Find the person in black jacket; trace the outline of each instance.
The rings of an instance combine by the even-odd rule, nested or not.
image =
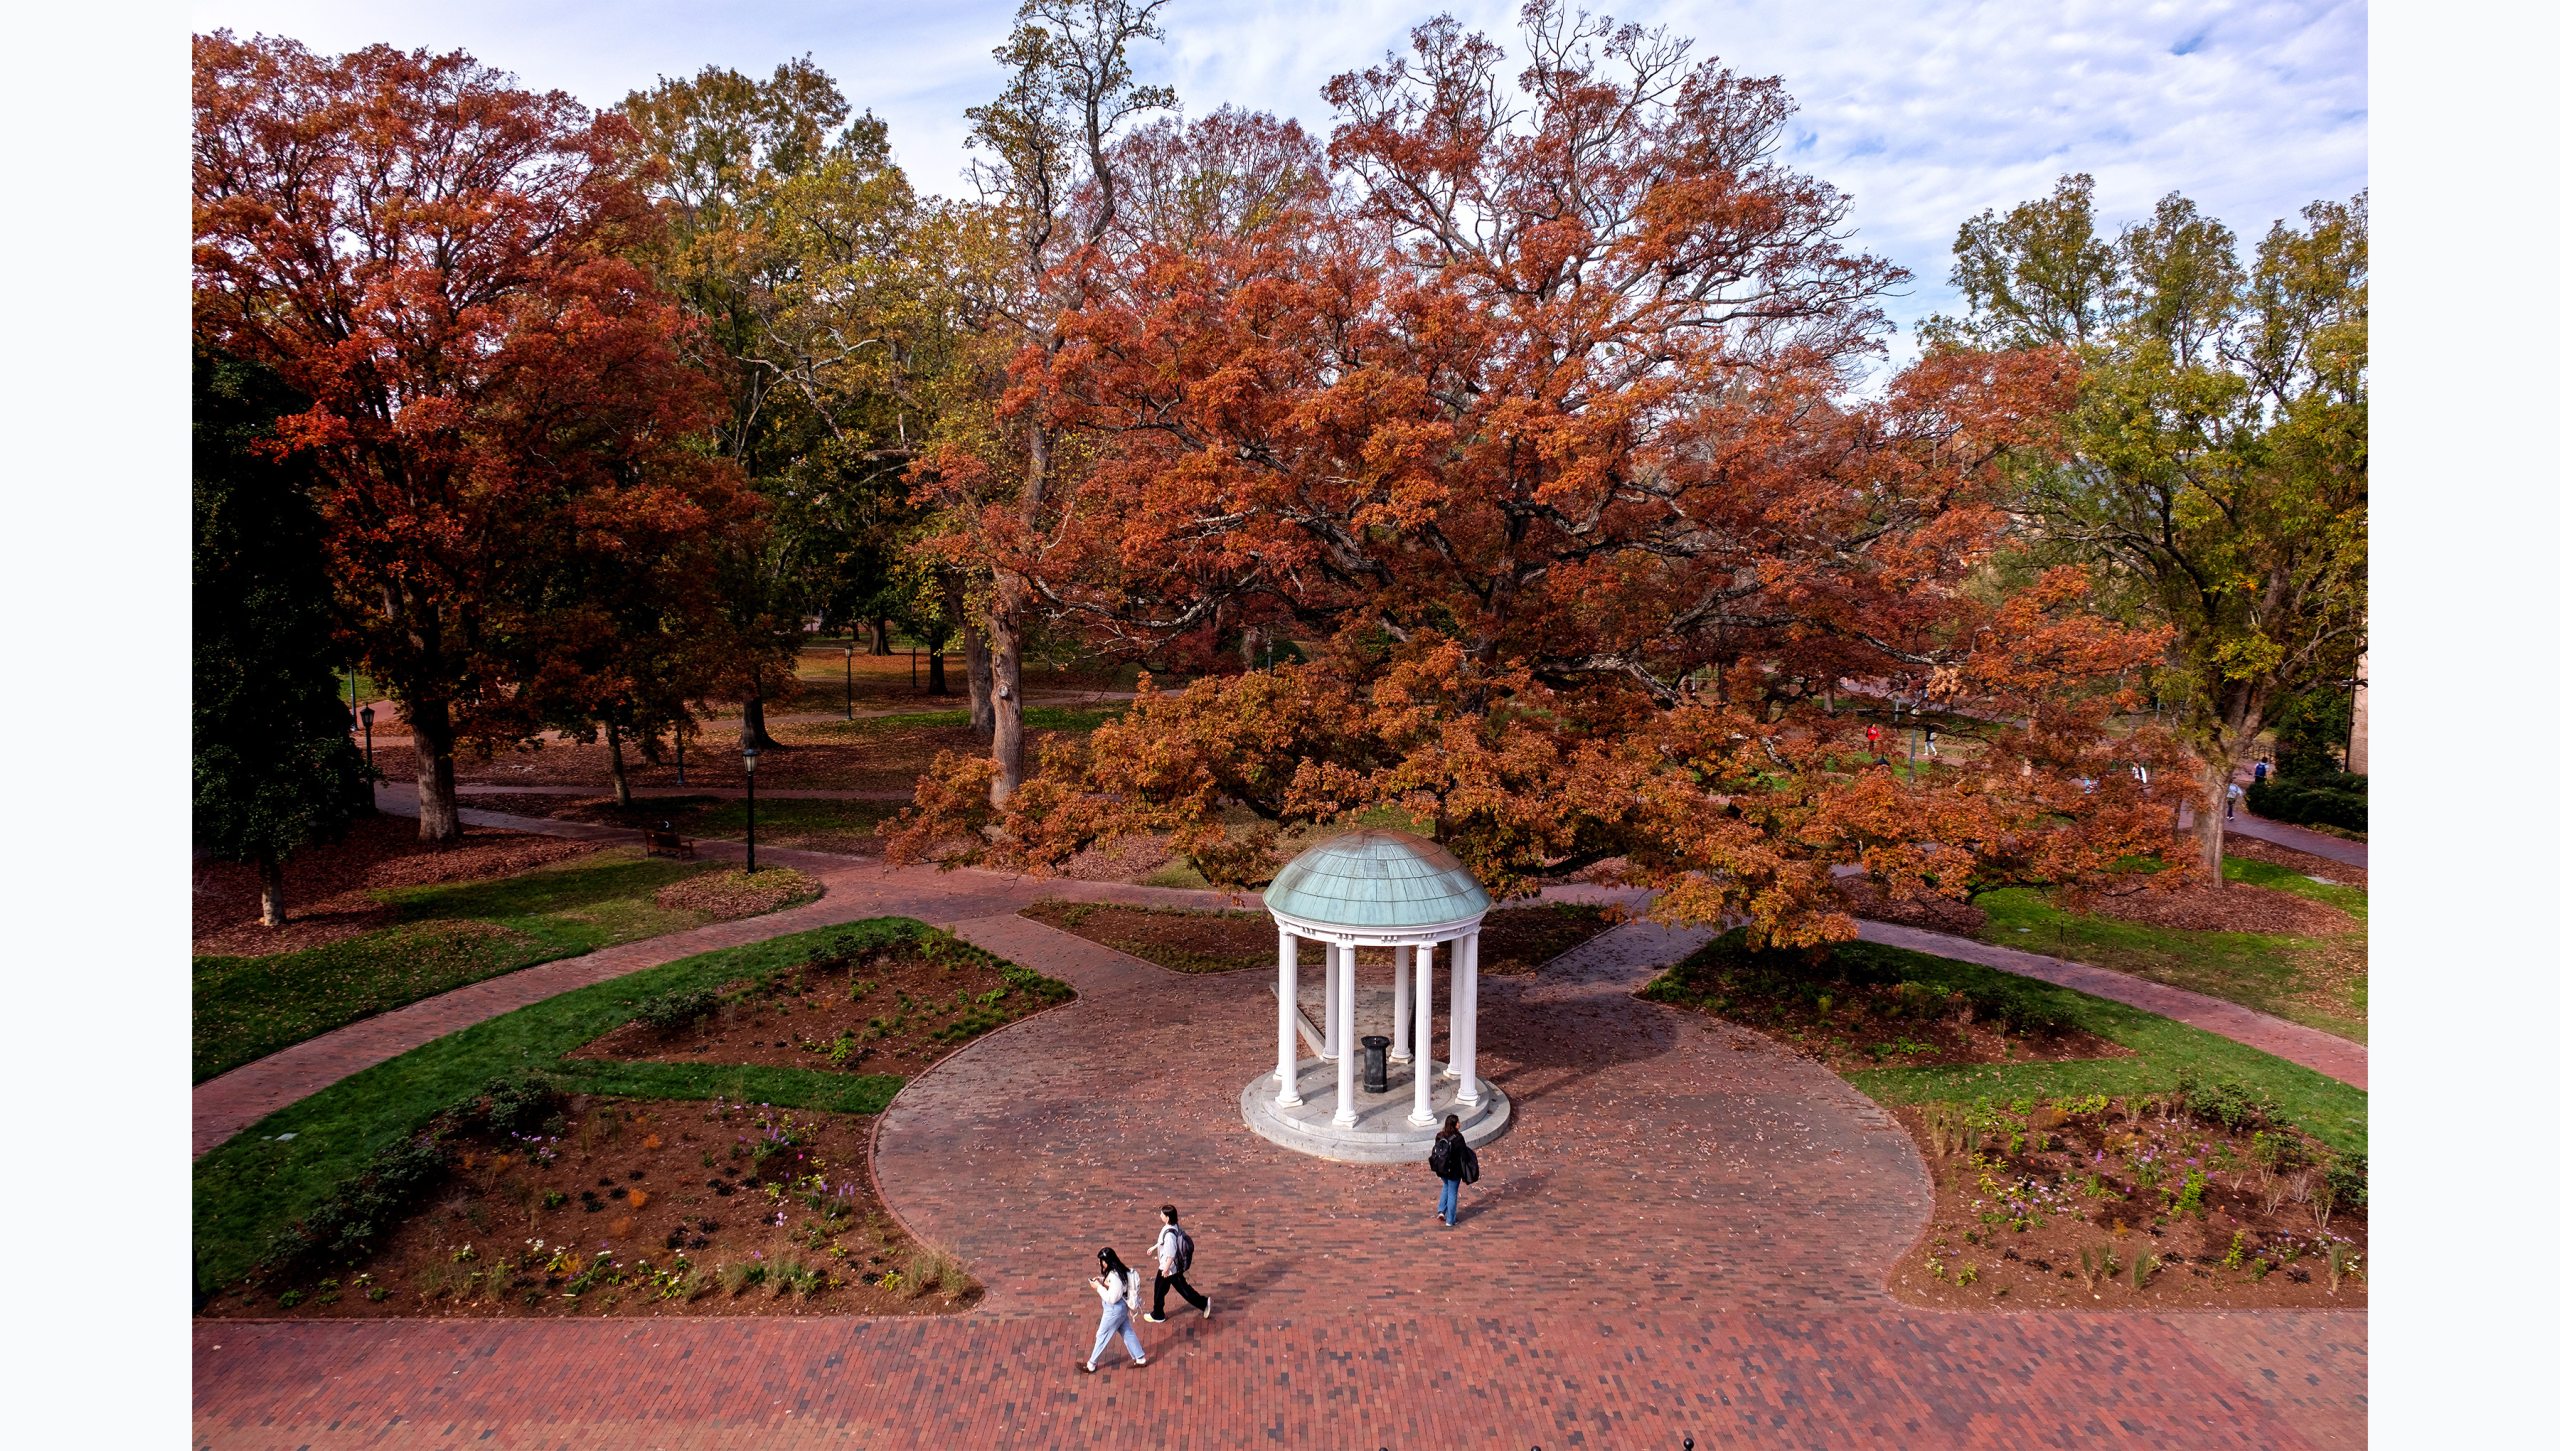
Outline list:
[[[1454,1227],[1457,1209],[1457,1196],[1460,1183],[1476,1183],[1480,1172],[1476,1154],[1464,1139],[1457,1115],[1449,1114],[1433,1144],[1429,1161],[1430,1169],[1442,1181],[1438,1214],[1446,1227]]]

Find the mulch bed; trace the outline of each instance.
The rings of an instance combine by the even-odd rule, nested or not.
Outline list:
[[[467,828],[459,841],[440,844],[419,842],[415,818],[380,815],[359,818],[343,841],[305,851],[284,865],[288,923],[274,930],[258,925],[259,887],[254,867],[204,860],[195,862],[193,874],[193,946],[194,954],[256,956],[311,948],[391,924],[393,912],[371,894],[382,889],[445,884],[502,877],[593,853],[598,845],[484,828]]]
[[[693,1063],[744,1064],[875,1074],[913,1075],[988,1030],[1073,996],[1065,985],[975,953],[922,953],[903,947],[784,972],[755,985],[732,985],[689,1020],[660,1024],[638,1019],[579,1047],[570,1057]]]
[[[2177,930],[2256,933],[2298,937],[2326,937],[2354,931],[2362,925],[2351,915],[2328,904],[2290,893],[2244,883],[2226,882],[2220,889],[2198,880],[2170,886],[2147,882],[2131,890],[2065,892],[2061,905],[2070,910]]]
[[[2114,1100],[2095,1094],[2083,1100],[1912,1106],[1893,1110],[1932,1167],[1936,1187],[1933,1221],[1889,1277],[1891,1291],[1906,1301],[1946,1309],[2149,1309],[2363,1307],[2367,1236],[2360,1165],[2345,1164],[2282,1128],[2208,1122],[2174,1096]]]
[[[1277,961],[1276,927],[1262,912],[1193,911],[1049,899],[1023,909],[1022,915],[1179,972],[1218,972],[1273,967]],[[1481,930],[1480,970],[1488,974],[1524,976],[1614,924],[1604,909],[1578,904],[1542,904],[1536,906],[1498,909],[1487,914]]]
[[[1897,899],[1878,882],[1863,875],[1837,877],[1834,884],[1856,917],[1970,937],[1985,925],[1988,914],[1974,905],[1933,894]]]
[[[2127,1056],[2129,1048],[2076,1027],[2045,1022],[2012,1022],[2004,1014],[2028,1015],[2023,1009],[1996,1002],[1976,1003],[1961,993],[1935,991],[1924,985],[1806,978],[1793,969],[1693,963],[1676,968],[1641,991],[1649,999],[1703,1010],[1759,1031],[1783,1047],[1812,1058],[1840,1074],[1881,1067],[1969,1065],[2058,1061]]]
[[[205,1315],[316,1318],[737,1315],[742,1314],[910,1315],[954,1312],[976,1302],[981,1292],[954,1263],[908,1240],[882,1208],[866,1162],[871,1117],[729,1104],[572,1097],[555,1132],[468,1145],[429,1206],[392,1232],[360,1266],[313,1282],[226,1291],[200,1311]]]
[[[694,912],[719,922],[758,915],[817,899],[824,890],[819,880],[790,867],[767,867],[750,876],[742,868],[694,875],[660,889],[652,897],[658,906],[672,910]]]

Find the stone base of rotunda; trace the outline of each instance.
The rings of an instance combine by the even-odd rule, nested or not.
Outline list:
[[[1413,1124],[1413,1066],[1409,1063],[1389,1063],[1385,1092],[1355,1091],[1355,1123],[1336,1124],[1336,1065],[1321,1059],[1306,1059],[1297,1066],[1300,1105],[1284,1107],[1277,1103],[1278,1074],[1268,1071],[1247,1084],[1240,1098],[1245,1123],[1264,1138],[1295,1151],[1341,1162],[1368,1163],[1425,1162],[1445,1116],[1456,1112],[1468,1143],[1480,1147],[1505,1133],[1511,1122],[1511,1102],[1493,1083],[1478,1078],[1479,1101],[1472,1105],[1458,1103],[1456,1080],[1440,1076],[1433,1085],[1433,1121],[1423,1125]],[[1359,1070],[1356,1058],[1353,1067],[1356,1089]]]

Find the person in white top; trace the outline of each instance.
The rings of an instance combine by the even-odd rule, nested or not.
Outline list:
[[[1081,1369],[1086,1373],[1096,1372],[1099,1359],[1116,1332],[1123,1340],[1134,1366],[1143,1368],[1148,1362],[1130,1317],[1139,1304],[1138,1283],[1134,1274],[1110,1247],[1104,1247],[1097,1253],[1101,1272],[1087,1281],[1101,1301],[1101,1318],[1092,1350]]]
[[[1196,1290],[1186,1278],[1193,1252],[1193,1244],[1188,1232],[1180,1228],[1178,1208],[1167,1203],[1161,1209],[1162,1226],[1153,1247],[1157,1269],[1153,1293],[1153,1309],[1143,1318],[1158,1323],[1163,1322],[1167,1289],[1175,1290],[1206,1319],[1211,1315],[1211,1300]]]

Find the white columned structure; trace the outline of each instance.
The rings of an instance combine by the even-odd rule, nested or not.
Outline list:
[[[1296,1107],[1303,1102],[1298,1087],[1299,1037],[1298,938],[1283,927],[1278,934],[1279,960],[1277,1065],[1276,1069],[1277,1089],[1276,1102],[1283,1107]]]
[[[1453,1045],[1453,1055],[1459,1063],[1459,1103],[1469,1105],[1477,1104],[1480,1098],[1476,1067],[1476,1048],[1480,930],[1471,930],[1459,942],[1459,983],[1464,999],[1463,1009],[1452,1008],[1453,1025],[1462,1025],[1463,1041]]]
[[[1415,1125],[1433,1125],[1434,1116],[1431,1095],[1432,1072],[1430,1055],[1432,1007],[1431,988],[1433,945],[1427,942],[1417,946],[1415,956],[1416,1012],[1414,1020],[1414,1105],[1408,1121]]]
[[[1349,1128],[1357,1123],[1357,1092],[1364,1054],[1358,1037],[1356,1007],[1356,945],[1345,942],[1339,949],[1341,989],[1339,1019],[1341,1024],[1333,1121],[1338,1128]]]
[[[1415,951],[1410,945],[1394,948],[1394,1009],[1391,1032],[1390,1062],[1410,1061],[1412,1057],[1411,1027],[1412,1017],[1412,973]]]
[[[1454,1113],[1470,1143],[1482,1144],[1508,1130],[1512,1111],[1508,1096],[1479,1072],[1480,929],[1491,900],[1447,848],[1400,831],[1356,830],[1311,847],[1279,871],[1262,897],[1278,931],[1276,1062],[1244,1088],[1239,1105],[1250,1128],[1276,1144],[1321,1157],[1358,1162],[1417,1162],[1425,1159],[1443,1117]],[[1386,1090],[1364,1091],[1363,1021],[1387,1029]],[[1320,944],[1326,956],[1320,1026],[1300,1006],[1309,944]],[[1387,973],[1364,993],[1356,955],[1366,947],[1386,950],[1373,962]],[[1447,982],[1445,1039],[1435,1046],[1435,975]],[[1437,1088],[1443,1073],[1453,1080],[1452,1093]]]
[[[1327,941],[1324,945],[1324,1051],[1317,1055],[1341,1062],[1341,943]]]

